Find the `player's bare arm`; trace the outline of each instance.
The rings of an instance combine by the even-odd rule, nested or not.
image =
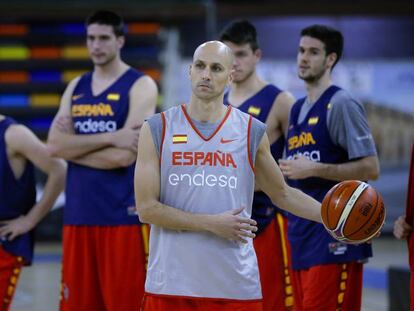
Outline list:
[[[266,131],[270,144],[272,144],[281,136],[286,134],[289,118],[290,110],[295,100],[293,96],[288,92],[284,91],[279,94],[275,99],[266,121],[267,128]],[[255,191],[259,191],[261,189],[256,182],[255,187]]]
[[[284,91],[279,94],[276,98],[273,104],[266,121],[267,129],[267,133],[269,140],[270,144],[274,143],[281,135],[285,135],[287,130],[289,120],[289,116],[290,110],[295,101],[294,97],[288,92]]]
[[[270,198],[275,205],[292,213],[298,216],[312,220],[317,222],[321,222],[320,212],[321,206],[319,202],[302,192],[287,185],[283,177],[282,173],[277,164],[271,155],[269,143],[267,135],[265,134],[260,143],[256,156],[255,167],[256,183],[258,183],[260,187]]]
[[[34,205],[27,215],[23,215],[16,219],[1,222],[0,232],[0,236],[6,237],[10,240],[33,229],[52,207],[59,194],[63,190],[65,182],[66,166],[65,161],[50,157],[46,146],[28,129],[21,125],[12,125],[7,131],[5,136],[7,145],[8,155],[13,172],[17,178],[22,175],[27,160],[31,161],[35,166],[48,175],[43,194],[39,202]]]
[[[115,132],[87,135],[74,135],[71,113],[71,98],[79,78],[70,82],[61,99],[60,107],[53,121],[49,132],[48,141],[48,148],[52,156],[60,157],[67,160],[71,160],[91,152],[107,147],[113,146],[122,148],[135,150],[137,138],[139,131],[138,127],[124,128]]]
[[[135,185],[135,198],[139,217],[141,222],[153,224],[165,228],[173,230],[204,231],[209,232],[226,239],[242,242],[246,242],[246,238],[253,238],[257,229],[255,221],[251,219],[242,217],[237,215],[243,210],[243,207],[221,214],[213,215],[196,214],[185,212],[173,207],[160,203],[159,199],[160,193],[160,172],[159,159],[154,145],[149,127],[146,122],[142,128],[139,141],[137,162],[135,172],[134,187]]]
[[[361,158],[357,160],[340,164],[333,164],[314,162],[303,156],[299,156],[292,160],[280,160],[279,164],[282,171],[285,176],[291,179],[302,179],[310,177],[318,177],[326,179],[338,181],[355,179],[356,180],[374,180],[378,178],[379,174],[379,164],[377,156],[369,156]]]
[[[131,140],[126,134],[131,134],[134,141],[134,146],[137,147],[138,143],[139,131],[145,119],[154,114],[158,95],[158,90],[155,82],[149,76],[143,76],[135,82],[131,89],[129,96],[129,112],[124,128],[124,135],[119,137],[118,147],[107,147],[84,155],[73,159],[70,161],[83,165],[100,169],[112,169],[122,167],[126,167],[134,163],[137,157],[136,148],[126,148]]]

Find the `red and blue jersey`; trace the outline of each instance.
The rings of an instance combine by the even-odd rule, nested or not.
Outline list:
[[[8,220],[16,218],[27,213],[32,208],[36,201],[36,193],[34,173],[34,168],[32,163],[27,161],[22,175],[17,179],[12,170],[7,154],[5,136],[6,131],[10,125],[17,123],[12,119],[8,117],[0,121],[0,209],[0,220]],[[33,255],[33,231],[19,236],[12,241],[2,240],[0,242],[4,250],[16,256],[22,256],[27,264],[31,263]]]
[[[66,205],[64,211],[64,223],[68,225],[108,225],[139,224],[135,210],[133,181],[134,173],[134,163],[129,166],[110,170],[97,169],[69,162],[67,178],[66,195]],[[123,127],[127,119],[129,108],[129,93],[132,86],[143,74],[130,68],[114,83],[98,95],[94,96],[91,89],[92,71],[82,76],[73,92],[71,106],[71,112],[75,133],[78,135],[103,133],[117,131]]]
[[[238,109],[253,116],[262,122],[265,123],[276,98],[282,91],[274,85],[268,84],[258,92],[249,98],[240,105]],[[257,232],[261,232],[274,218],[276,211],[283,212],[283,211],[274,206],[269,197],[263,191],[256,191],[254,194],[252,216],[253,219],[257,221],[259,230]],[[285,142],[284,134],[282,135],[270,146],[272,155],[276,161],[283,157],[283,153]],[[227,105],[231,104],[228,100],[228,93],[226,93],[224,97],[224,103]]]
[[[327,112],[331,108],[330,103],[331,99],[340,88],[336,86],[330,86],[314,104],[303,121],[298,124],[298,119],[301,108],[305,101],[305,98],[298,100],[293,106],[291,110],[286,145],[286,158],[291,160],[294,156],[303,155],[313,161],[324,163],[344,163],[350,161],[346,150],[332,142],[327,125]],[[363,259],[372,256],[371,246],[367,244],[355,245],[349,245],[341,243],[332,238],[321,224],[289,214],[288,223],[288,234],[291,245],[292,260],[294,269],[306,269],[313,266],[331,263],[344,263]],[[337,182],[332,180],[312,177],[300,180],[288,180],[290,185],[301,190],[312,197],[321,202],[326,194]]]

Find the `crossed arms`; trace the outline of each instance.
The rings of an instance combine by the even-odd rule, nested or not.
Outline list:
[[[75,79],[69,84],[62,97],[60,107],[58,112],[54,119],[49,133],[48,142],[49,151],[53,156],[60,157],[75,163],[99,169],[112,169],[131,165],[135,161],[140,128],[146,117],[152,115],[155,111],[156,102],[158,93],[155,82],[147,76],[143,76],[135,82],[130,91],[129,96],[129,112],[124,127],[113,132],[88,135],[75,135],[71,115],[71,97],[79,79]]]

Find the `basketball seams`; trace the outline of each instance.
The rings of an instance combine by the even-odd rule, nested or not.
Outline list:
[[[336,231],[341,228],[341,235],[344,236],[343,231],[343,229],[346,223],[346,221],[352,209],[356,202],[363,192],[368,186],[369,185],[365,183],[361,183],[353,192],[347,201],[346,205],[343,209],[336,228],[333,230]]]
[[[326,207],[325,210],[326,217],[325,219],[327,220],[327,224],[330,228],[329,208],[328,208],[330,205],[332,197],[334,194],[342,185],[338,184],[330,191],[330,195],[327,201]],[[335,189],[336,188],[338,189]]]
[[[386,210],[383,203],[381,195],[372,187],[368,184],[364,182],[356,180],[347,180],[339,183],[330,189],[322,201],[321,215],[323,225],[332,237],[341,242],[352,244],[360,244],[372,239],[381,229],[385,220]],[[334,226],[327,226],[332,224]]]
[[[334,230],[331,228],[335,228],[337,226],[338,222],[331,226],[329,210],[330,210],[329,206],[331,206],[331,200],[334,195],[338,198],[335,198],[338,200],[347,189],[350,186],[345,184],[340,183],[336,185],[330,190],[330,194],[329,199],[326,205],[326,221],[328,226],[325,227],[330,230]],[[339,217],[342,215],[342,211],[341,210]],[[339,195],[336,194],[339,193]]]
[[[375,214],[375,211],[378,206],[379,201],[379,197],[378,193],[374,190],[375,195],[376,197],[376,201],[374,206],[373,207],[373,211],[370,216],[363,224],[359,226],[360,227],[353,232],[346,235],[350,237],[359,231],[372,219]],[[356,204],[358,201],[358,200],[354,203]],[[344,226],[345,228],[346,224],[346,222]]]
[[[384,206],[383,205],[383,201],[381,198],[382,206],[382,210],[384,215],[380,225],[377,230],[376,230],[369,236],[361,240],[353,240],[349,239],[349,240],[351,243],[352,244],[358,244],[366,242],[370,240],[378,234],[378,233],[381,229],[385,221],[386,215],[386,210]],[[380,200],[380,196],[377,192],[378,200]]]

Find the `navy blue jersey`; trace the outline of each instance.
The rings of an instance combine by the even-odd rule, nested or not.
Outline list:
[[[6,118],[0,121],[0,199],[0,220],[8,220],[16,218],[27,213],[32,208],[36,201],[36,194],[34,172],[34,168],[31,162],[27,161],[23,174],[17,180],[10,165],[6,150],[5,133],[9,126],[16,123],[12,118]],[[2,247],[8,252],[16,256],[22,256],[27,264],[31,263],[33,255],[33,231],[19,236],[12,241],[1,241]]]
[[[139,224],[135,210],[133,181],[134,173],[134,163],[127,167],[109,170],[97,169],[69,162],[66,191],[66,204],[64,212],[64,223],[70,225],[106,225]],[[143,74],[133,69],[129,69],[116,81],[99,95],[93,96],[91,88],[92,72],[82,76],[73,92],[71,107],[71,111],[75,132],[78,135],[103,133],[116,131],[123,127],[127,119],[129,108],[129,93],[132,86]]]
[[[264,123],[265,123],[276,98],[282,91],[274,85],[267,85],[255,94],[242,103],[238,108],[242,111],[250,114]],[[254,193],[252,216],[253,219],[257,221],[258,225],[258,234],[272,221],[277,210],[284,212],[273,205],[269,197],[263,191],[258,191]],[[282,157],[285,143],[284,135],[282,135],[270,146],[272,155],[276,161]],[[228,93],[226,93],[224,97],[224,101],[225,105],[232,104],[228,102]]]
[[[346,150],[332,142],[327,125],[327,112],[330,107],[330,101],[333,96],[340,88],[336,86],[331,86],[326,90],[312,107],[303,121],[298,124],[298,117],[305,98],[298,100],[291,109],[287,138],[286,155],[287,159],[291,159],[297,155],[303,155],[313,161],[324,163],[344,163],[350,161]],[[331,263],[342,263],[359,260],[372,256],[371,245],[365,244],[356,246],[341,243],[332,238],[321,224],[289,214],[288,229],[288,234],[291,245],[293,269],[306,269],[312,266]],[[321,202],[326,194],[337,182],[335,181],[312,177],[300,180],[288,180],[290,185],[301,190],[312,197]]]

